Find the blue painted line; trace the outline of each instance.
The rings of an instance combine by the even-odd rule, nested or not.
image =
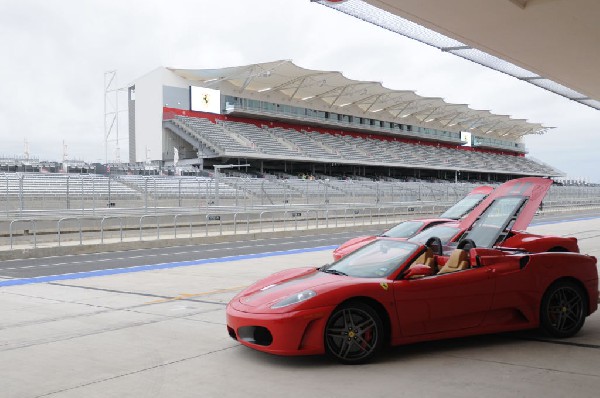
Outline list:
[[[0,281],[0,287],[25,285],[79,279],[147,271],[210,264],[222,263],[242,260],[264,258],[313,252],[332,250],[338,247],[338,245],[331,245],[312,248],[296,249],[285,251],[280,251],[225,257],[182,262],[148,265],[120,268],[56,275],[30,278],[14,279]],[[531,224],[531,226],[537,226],[600,219],[600,216],[585,217],[566,220],[548,221],[543,221]]]
[[[113,275],[175,268],[182,267],[231,262],[242,260],[255,259],[298,254],[331,250],[335,249],[338,245],[324,246],[312,248],[296,249],[284,251],[278,251],[243,255],[190,261],[139,266],[75,273],[29,278],[5,280],[0,282],[0,287],[24,285],[79,279]]]
[[[546,221],[544,221],[536,222],[529,225],[533,227],[536,226],[548,225],[564,223],[571,222],[585,221],[592,220],[600,219],[600,216],[589,216],[591,217],[586,217],[570,219],[566,220]]]

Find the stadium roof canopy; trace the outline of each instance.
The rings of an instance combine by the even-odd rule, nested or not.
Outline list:
[[[593,108],[600,110],[600,80],[597,75],[600,68],[600,0],[594,0],[346,0],[312,0],[363,20],[512,76]]]
[[[350,80],[340,72],[311,70],[300,67],[288,60],[278,61],[218,69],[170,69],[176,74],[199,85],[207,87],[227,85],[239,93],[239,97],[264,98],[270,94],[276,93],[285,100],[309,108],[328,110],[332,112],[395,122],[399,124],[409,124],[413,122],[441,130],[470,132],[476,135],[507,140],[517,140],[525,134],[543,134],[549,128],[520,119],[513,119],[509,116],[492,114],[489,110],[474,110],[463,104],[450,104],[440,98],[419,96],[413,91],[387,89],[379,82]]]

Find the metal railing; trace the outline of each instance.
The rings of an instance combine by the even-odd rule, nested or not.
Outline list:
[[[374,182],[363,179],[343,180],[323,177],[316,180],[232,177],[213,178],[198,176],[181,177],[145,176],[51,175],[36,173],[0,173],[1,210],[0,219],[32,218],[32,214],[47,213],[64,217],[85,216],[106,216],[121,212],[137,211],[146,214],[157,214],[167,208],[174,212],[178,209],[193,209],[207,213],[223,206],[246,211],[266,206],[293,208],[300,206],[329,206],[342,205],[348,207],[375,206],[390,206],[397,203],[434,201],[454,203],[479,184],[442,182],[402,182],[395,180]],[[600,187],[578,186],[552,186],[545,201],[566,202],[570,201],[595,200],[600,197]]]
[[[367,207],[348,209],[309,209],[305,208],[239,212],[179,213],[175,214],[129,215],[94,217],[63,217],[52,222],[45,219],[15,219],[10,222],[7,235],[0,234],[0,248],[13,249],[17,246],[22,248],[35,247],[47,247],[99,243],[130,242],[151,240],[233,235],[281,231],[281,232],[313,229],[384,225],[401,221],[411,216],[441,212],[446,206],[430,204],[386,207]],[[186,226],[186,234],[181,233],[182,225]]]
[[[151,240],[207,237],[211,236],[238,235],[257,233],[356,227],[376,226],[382,229],[405,220],[425,215],[429,216],[438,214],[447,208],[447,204],[421,203],[407,205],[342,208],[305,208],[240,211],[230,212],[222,211],[177,213],[173,214],[124,214],[112,216],[90,217],[63,217],[57,220],[22,218],[11,220],[7,225],[8,233],[0,233],[0,250],[24,248],[52,247],[69,245],[100,244],[120,242],[139,242]],[[546,201],[540,213],[570,212],[576,210],[600,210],[600,200],[589,200]],[[184,226],[186,233],[181,232]]]

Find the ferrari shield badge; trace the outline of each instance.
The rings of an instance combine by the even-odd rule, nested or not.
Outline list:
[[[383,290],[387,291],[388,289],[388,284],[385,282],[381,282],[380,285],[381,286]]]

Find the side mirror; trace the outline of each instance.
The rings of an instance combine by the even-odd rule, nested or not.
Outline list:
[[[409,268],[404,276],[404,279],[411,279],[424,277],[433,275],[433,270],[428,266],[424,264],[414,264],[409,267]]]

